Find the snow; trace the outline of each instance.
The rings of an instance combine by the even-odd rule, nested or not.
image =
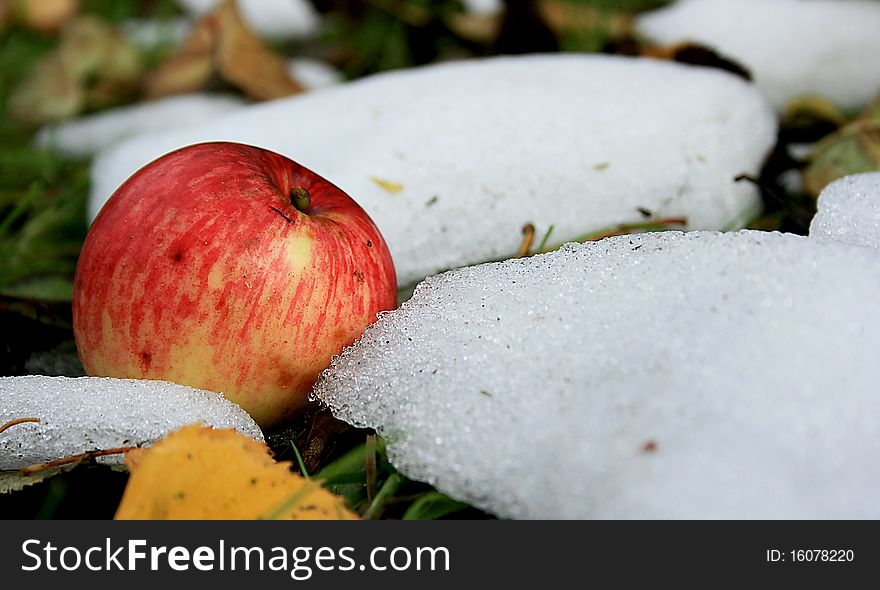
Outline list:
[[[441,491],[503,517],[526,519],[827,519],[880,517],[880,475],[876,468],[876,451],[880,446],[880,368],[875,357],[880,344],[880,259],[872,249],[809,237],[745,230],[738,232],[670,232],[608,238],[599,242],[567,246],[551,254],[466,268],[427,278],[400,309],[386,314],[337,359],[316,385],[315,396],[331,407],[335,415],[355,425],[376,428],[387,441],[390,461],[406,476],[435,484]]]
[[[173,129],[214,120],[222,115],[242,107],[248,102],[233,95],[194,93],[169,97],[108,110],[85,116],[65,122],[44,127],[37,135],[37,145],[55,150],[65,155],[84,158],[117,144],[125,139],[162,129]]]
[[[867,104],[880,90],[880,64],[870,56],[880,55],[880,4],[874,0],[680,0],[673,5],[637,16],[637,31],[659,43],[670,44],[685,41],[695,41],[712,47],[746,66],[753,74],[756,83],[780,111],[791,98],[801,95],[818,93],[847,109],[857,109]]]
[[[272,41],[300,40],[310,38],[317,34],[320,24],[320,17],[309,0],[236,0],[243,19],[257,34]],[[178,5],[194,17],[200,17],[212,10],[220,0],[177,0]]]
[[[171,130],[194,125],[207,123],[251,103],[238,95],[200,92],[172,96],[107,110],[61,123],[46,126],[38,132],[36,141],[39,146],[52,149],[67,156],[82,158],[90,157],[117,144],[126,139],[163,130]],[[340,72],[328,64],[317,59],[295,58],[288,62],[289,74],[309,90],[340,83],[342,77]]]
[[[821,239],[835,240],[851,244],[880,248],[880,172],[850,175],[836,180],[825,187],[820,194],[818,201],[818,211],[810,226],[810,236]]]
[[[288,74],[308,89],[312,90],[336,84],[343,81],[343,76],[341,72],[331,65],[321,60],[312,58],[297,57],[288,61]]]
[[[740,227],[760,206],[754,186],[733,181],[741,173],[756,174],[775,139],[776,116],[753,86],[726,72],[646,59],[592,55],[539,55],[454,62],[381,74],[345,84],[250,107],[185,129],[140,136],[99,154],[92,167],[91,216],[129,175],[160,155],[184,145],[210,140],[240,141],[277,151],[308,167],[344,189],[371,215],[389,244],[401,285],[411,284],[432,273],[469,264],[508,257],[518,250],[523,224],[533,223],[540,238],[554,225],[551,242],[557,243],[617,224],[645,221],[639,209],[649,210],[655,217],[686,216],[689,230]]]
[[[16,425],[0,434],[0,471],[14,469],[95,450],[149,444],[185,425],[198,422],[218,428],[232,428],[263,442],[262,432],[245,411],[219,394],[159,381],[87,377],[74,378],[39,376],[14,377],[0,377],[0,424],[22,417],[37,417],[41,422]]]

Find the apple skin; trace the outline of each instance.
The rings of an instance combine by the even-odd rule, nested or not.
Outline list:
[[[243,407],[264,428],[275,426],[301,414],[310,404],[307,398],[319,373],[383,311],[396,307],[396,273],[386,243],[370,217],[344,191],[288,158],[261,148],[228,142],[195,144],[164,155],[136,172],[110,197],[89,230],[77,264],[73,298],[73,328],[79,356],[88,375],[165,380],[218,392]],[[292,204],[291,189],[306,188],[311,204],[304,214]]]

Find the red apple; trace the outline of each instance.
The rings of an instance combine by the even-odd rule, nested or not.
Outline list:
[[[396,306],[396,274],[385,241],[367,214],[338,187],[284,156],[257,147],[216,141],[185,147],[157,159],[134,174],[109,199],[90,228],[77,265],[73,299],[73,325],[77,348],[85,370],[91,375],[167,380],[221,393],[247,410],[262,427],[271,427],[297,415],[309,405],[307,397],[319,373],[376,318],[377,313]]]

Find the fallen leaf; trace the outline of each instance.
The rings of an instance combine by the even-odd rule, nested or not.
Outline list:
[[[304,478],[290,471],[290,462],[277,462],[271,457],[267,446],[232,430],[216,430],[196,425],[190,425],[175,431],[151,448],[131,450],[125,457],[132,474],[114,518],[122,520],[294,519],[325,520],[350,520],[358,517],[346,508],[342,499],[323,489],[318,482]]]
[[[851,174],[880,170],[880,118],[859,118],[816,143],[811,153],[810,161],[804,172],[804,187],[807,192],[816,198],[826,185],[838,178]]]
[[[64,29],[60,50],[60,54],[65,67],[86,93],[86,106],[91,109],[105,107],[133,97],[138,93],[144,65],[140,51],[113,26],[94,16],[83,16],[73,21]]]
[[[91,14],[76,18],[65,26],[61,33],[58,48],[43,58],[13,92],[9,100],[9,113],[12,118],[31,123],[38,124],[73,116],[85,110],[110,106],[132,98],[138,93],[143,67],[143,60],[138,49],[109,24]]]
[[[145,91],[148,98],[156,98],[175,94],[193,92],[205,88],[215,76],[238,88],[253,100],[268,100],[302,92],[305,88],[290,76],[285,61],[265,45],[261,38],[254,33],[243,20],[234,0],[224,0],[214,10],[199,21],[177,54],[163,64],[146,80]]]
[[[211,59],[206,56],[195,53],[179,54],[158,70],[149,76],[145,85],[145,94],[150,100],[177,94],[185,94],[197,91],[207,86],[214,75],[214,71]]]

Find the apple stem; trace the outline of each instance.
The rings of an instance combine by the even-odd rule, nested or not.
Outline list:
[[[307,188],[301,187],[293,187],[290,192],[290,202],[299,212],[307,213],[310,206],[310,194]]]

